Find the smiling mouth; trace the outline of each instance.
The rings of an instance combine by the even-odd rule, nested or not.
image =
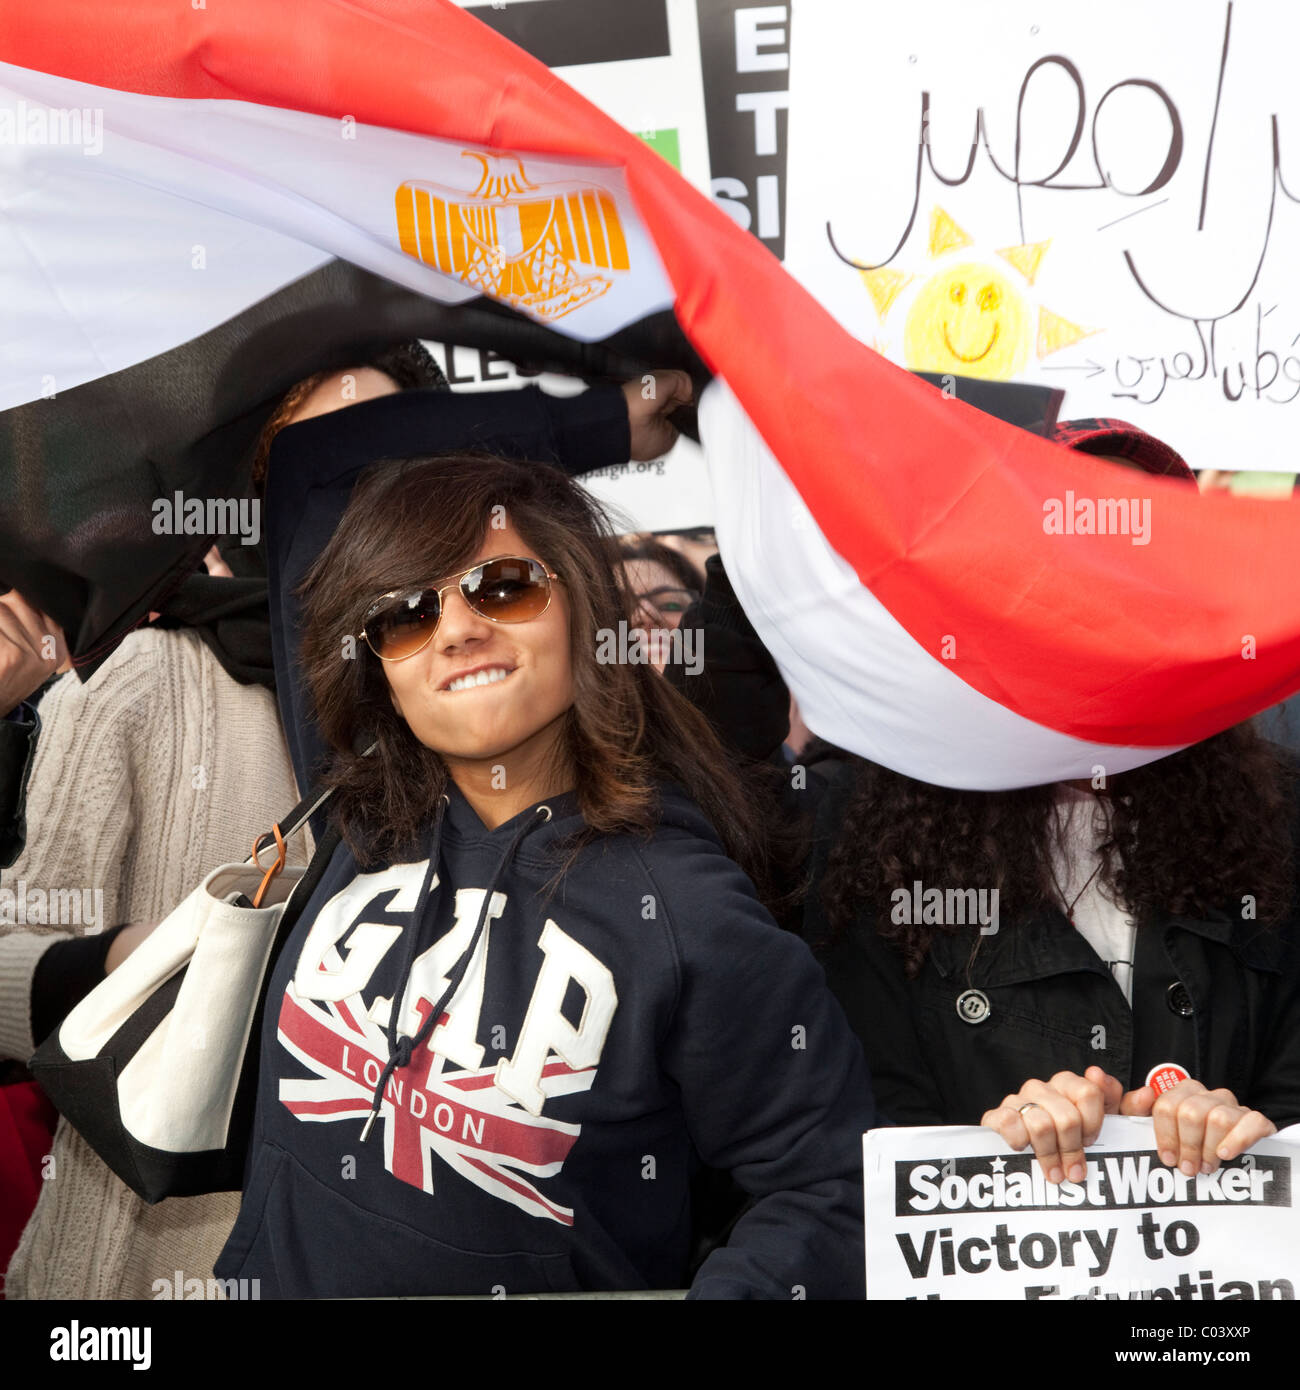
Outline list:
[[[440,693],[457,693],[467,690],[498,684],[506,680],[517,668],[490,667],[456,678],[442,688]]]
[[[941,326],[944,343],[952,356],[965,363],[972,363],[982,360],[991,351],[999,336],[1000,325],[995,323],[989,341],[984,350],[974,355],[966,355],[961,353],[953,346],[949,337],[946,323]]]

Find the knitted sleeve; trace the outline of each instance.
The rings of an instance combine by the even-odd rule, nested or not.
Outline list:
[[[21,871],[29,888],[47,881],[102,890],[100,925],[160,921],[218,864],[243,861],[253,839],[299,800],[270,690],[233,682],[195,631],[145,628],[131,634],[85,687],[71,677],[58,684],[59,705],[42,704],[41,764],[29,793],[29,852],[2,884],[14,886]],[[6,1273],[9,1296],[32,1298],[147,1298],[178,1269],[206,1279],[233,1222],[239,1198],[227,1193],[169,1200],[149,1208],[116,1177],[64,1121],[52,1148],[59,1180],[41,1183],[41,1196]],[[30,1055],[30,995],[37,952],[79,930],[63,924],[16,931],[0,941],[0,987],[8,981],[8,994],[0,1000],[0,1026],[14,1055]],[[290,842],[290,863],[306,863],[307,850]]]
[[[42,701],[42,728],[27,789],[27,846],[0,880],[0,1055],[26,1061],[36,1047],[32,1034],[31,993],[35,969],[48,948],[70,935],[89,935],[120,923],[123,862],[135,822],[132,782],[133,742],[142,722],[157,713],[156,647],[129,637],[89,682],[84,684],[71,672],[58,680]]]

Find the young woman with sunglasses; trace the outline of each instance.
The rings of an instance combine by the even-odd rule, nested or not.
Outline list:
[[[691,380],[683,370],[655,373],[655,389],[647,394],[640,380],[625,385],[599,384],[574,397],[552,397],[536,387],[473,393],[414,391],[379,395],[318,418],[303,419],[278,433],[268,459],[265,507],[272,617],[272,638],[281,715],[300,784],[314,785],[323,754],[297,648],[302,627],[299,588],[304,575],[334,533],[360,472],[373,461],[480,449],[502,457],[555,465],[574,476],[604,466],[659,457],[678,437],[670,414],[692,398]]]
[[[329,760],[334,849],[273,970],[261,1043],[259,1093],[241,1214],[216,1270],[222,1278],[260,1278],[262,1297],[496,1293],[681,1287],[691,1238],[690,1179],[702,1165],[730,1171],[755,1201],[692,1283],[694,1297],[862,1296],[860,1139],[875,1117],[860,1049],[805,946],[773,925],[743,868],[761,878],[762,833],[708,723],[646,666],[599,664],[597,632],[627,618],[630,604],[608,559],[608,523],[557,469],[471,456],[381,464],[367,474],[307,579],[302,650],[304,678]],[[292,518],[279,545],[293,547]]]

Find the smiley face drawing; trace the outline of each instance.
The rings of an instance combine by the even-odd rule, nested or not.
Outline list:
[[[904,337],[904,352],[907,366],[914,370],[1004,380],[1012,377],[1024,366],[1029,344],[1029,319],[1023,300],[1007,279],[987,265],[967,261],[935,274],[918,292],[907,319]]]

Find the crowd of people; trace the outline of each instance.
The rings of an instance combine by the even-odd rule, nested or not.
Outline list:
[[[257,1282],[262,1298],[688,1289],[692,1298],[843,1298],[863,1296],[862,1133],[883,1124],[982,1124],[1037,1159],[1048,1182],[1077,1181],[1106,1114],[1151,1115],[1160,1161],[1187,1174],[1209,1173],[1300,1116],[1300,977],[1295,896],[1296,798],[1291,754],[1250,723],[1125,774],[1002,792],[955,791],[918,782],[824,743],[809,730],[738,600],[709,533],[621,536],[575,479],[612,463],[663,456],[692,383],[679,371],[559,399],[536,389],[454,395],[420,344],[401,344],[343,373],[318,374],[291,389],[262,433],[248,483],[266,518],[258,546],[220,544],[85,684],[70,672],[58,627],[14,591],[0,605],[0,859],[7,881],[103,889],[101,930],[43,921],[0,926],[0,1040],[11,1133],[0,1238],[7,1297],[142,1298],[175,1271]],[[327,788],[331,797],[292,851],[319,869],[271,970],[242,1190],[143,1202],[43,1099],[22,1064],[216,864],[235,861],[298,797]],[[1059,443],[1194,486],[1192,471],[1168,447],[1119,422],[1074,422]],[[996,894],[995,926],[898,908],[920,884]],[[597,634],[622,625],[645,634],[652,661],[603,660]],[[1160,1095],[1145,1083],[1154,1065],[1175,1060],[1190,1078]],[[701,665],[673,660],[672,632],[698,633]]]

